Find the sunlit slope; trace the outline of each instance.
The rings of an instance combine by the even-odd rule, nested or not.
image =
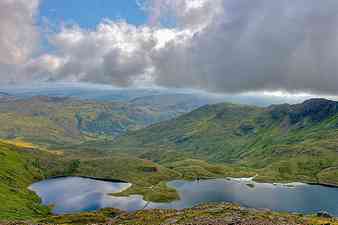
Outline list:
[[[151,149],[176,150],[182,152],[188,152],[194,155],[199,155],[205,157],[210,160],[228,162],[233,160],[237,160],[242,152],[246,152],[246,146],[254,141],[257,131],[254,126],[268,126],[270,122],[264,113],[264,109],[256,107],[235,105],[231,104],[219,104],[217,105],[206,106],[176,119],[154,125],[142,130],[135,132],[131,132],[127,135],[117,139],[116,144],[121,147]]]

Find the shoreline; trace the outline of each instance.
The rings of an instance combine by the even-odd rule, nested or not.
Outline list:
[[[288,182],[284,183],[282,182],[278,183],[269,181],[256,181],[255,179],[258,175],[251,177],[244,177],[240,178],[236,177],[227,177],[223,178],[209,177],[202,177],[196,180],[204,181],[203,180],[224,179],[231,180],[241,182],[248,182],[252,181],[258,183],[259,183],[279,184],[284,185],[291,185],[294,183],[300,183],[309,185],[314,186],[321,186],[331,188],[338,188],[338,185],[328,183],[312,182],[304,182],[300,181]],[[66,178],[75,177],[100,181],[108,182],[121,183],[131,183],[126,181],[118,179],[102,178],[90,176],[53,176],[46,179],[51,179]],[[188,179],[187,180],[183,179],[183,181],[193,181]],[[168,183],[176,180],[172,180],[167,182]]]
[[[338,188],[338,185],[326,183],[314,182],[309,182],[311,183],[306,183],[306,184],[314,186],[321,186],[331,188]]]
[[[101,178],[89,176],[55,176],[42,180],[40,181],[42,181],[50,179],[67,178],[76,177],[81,178],[94,180],[107,182],[120,183],[130,183],[128,182],[123,180],[117,179]]]
[[[317,182],[304,182],[300,181],[288,182],[284,183],[282,182],[278,183],[270,181],[256,181],[255,179],[258,175],[251,177],[240,177],[242,178],[234,177],[226,177],[222,178],[210,177],[202,177],[196,180],[204,181],[203,180],[224,179],[231,180],[241,182],[248,182],[252,181],[258,183],[259,183],[279,184],[284,185],[291,185],[294,183],[300,183],[309,185],[314,186],[321,186],[331,188],[338,188],[338,185],[334,184]],[[51,179],[66,178],[75,177],[100,181],[108,182],[121,183],[131,183],[126,181],[118,179],[102,178],[90,176],[54,176],[43,180]],[[183,181],[193,181],[188,179],[187,179],[183,179]],[[171,182],[176,180],[170,180],[172,181],[167,181],[167,183]]]
[[[249,182],[265,184],[278,185],[291,185],[294,183],[281,183],[261,182],[257,182],[253,179],[257,176],[253,177],[233,178],[232,177],[220,178],[208,178],[197,180],[181,180],[181,181],[194,182],[212,180],[219,180],[217,179],[226,180],[230,180],[241,183],[246,184]],[[89,179],[101,181],[112,182],[118,182],[131,184],[130,186],[125,188],[125,189],[115,193],[111,193],[110,195],[114,196],[116,193],[118,197],[119,195],[117,194],[121,193],[129,189],[133,186],[132,183],[131,183],[116,179],[112,179],[100,178],[88,176],[55,176],[47,179],[69,178],[76,178],[74,177]],[[314,182],[298,182],[299,184],[315,186],[321,186],[329,188],[338,188],[338,185],[318,183]],[[232,202],[226,202],[224,203],[231,204],[236,204],[240,205],[240,203]],[[270,209],[266,209],[273,212],[278,212],[282,213],[282,211],[275,211]],[[258,210],[262,210],[259,208],[250,207],[253,209]],[[205,202],[203,202],[199,204],[201,205],[206,204],[209,204]],[[168,181],[166,184],[173,181],[178,181],[180,180],[172,180],[172,181]],[[185,209],[193,209],[195,206],[191,207]],[[166,203],[170,203],[172,201],[166,201]],[[222,203],[215,202],[215,204],[220,204]],[[334,215],[332,216],[338,218],[338,216]],[[291,212],[287,212],[291,214],[293,213]],[[54,215],[58,215],[53,213],[52,213]],[[140,194],[141,195],[144,197],[144,195]],[[152,202],[155,203],[157,202]],[[145,209],[140,209],[143,210]]]

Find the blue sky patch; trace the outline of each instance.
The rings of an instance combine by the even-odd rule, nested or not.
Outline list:
[[[135,0],[65,0],[45,0],[41,2],[40,11],[40,24],[45,19],[50,23],[57,26],[63,23],[68,24],[77,24],[84,28],[94,29],[104,18],[114,20],[124,20],[131,24],[139,25],[147,23],[147,16],[145,12],[139,8]]]

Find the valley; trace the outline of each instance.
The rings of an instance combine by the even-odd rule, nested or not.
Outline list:
[[[130,127],[119,134],[113,135],[112,131],[114,122],[108,123],[96,114],[109,113],[106,118],[112,121],[120,119],[119,114],[134,118],[138,118],[134,113],[126,114],[121,108],[122,103],[110,102],[93,102],[68,98],[38,97],[24,99],[7,99],[0,102],[0,114],[13,114],[13,117],[4,117],[0,131],[2,137],[1,146],[2,188],[0,190],[0,200],[7,201],[0,209],[0,221],[9,220],[37,220],[47,216],[51,220],[58,218],[51,216],[51,208],[41,205],[38,197],[27,189],[32,183],[50,178],[61,176],[73,176],[94,177],[102,179],[117,179],[132,183],[131,187],[119,193],[111,194],[115,197],[142,195],[144,201],[163,203],[180,200],[179,192],[166,183],[175,180],[188,180],[213,179],[231,177],[253,177],[258,182],[277,182],[281,183],[300,182],[316,184],[337,185],[336,175],[338,166],[338,158],[336,154],[337,145],[338,103],[323,99],[312,99],[298,105],[275,105],[266,108],[225,103],[204,106],[186,114],[147,126],[144,122],[138,128],[136,120],[132,120]],[[102,212],[88,214],[95,219],[102,218],[109,219],[109,216],[102,217]],[[90,123],[103,124],[107,127],[95,126],[95,130],[87,130]],[[10,130],[15,130],[15,136],[8,136]],[[77,221],[82,214],[71,217]],[[78,124],[78,118],[86,121]],[[61,220],[69,218],[65,216],[57,219]],[[142,212],[151,214],[153,210]],[[140,114],[140,118],[144,118],[144,114]],[[152,118],[154,114],[146,114]],[[123,215],[129,217],[132,213]]]
[[[77,144],[84,141],[102,139],[111,139],[128,131],[140,129],[155,123],[176,117],[199,107],[209,101],[208,100],[188,95],[181,95],[177,94],[142,97],[124,101],[112,101],[88,100],[72,97],[34,96],[30,97],[16,96],[8,94],[4,94],[0,99],[0,122],[2,126],[0,130],[0,137],[6,139],[12,139],[19,138],[45,146],[51,147],[68,144]]]

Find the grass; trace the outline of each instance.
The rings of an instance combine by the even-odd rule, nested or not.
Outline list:
[[[122,192],[113,194],[111,195],[116,196],[123,196],[138,195],[142,195],[144,200],[146,201],[155,202],[168,202],[176,200],[179,200],[179,196],[176,190],[167,186],[167,182],[163,181],[161,182],[147,187],[139,185],[134,185],[130,188]]]
[[[19,146],[6,142],[0,141],[0,221],[5,220],[25,220],[35,218],[41,218],[50,215],[50,208],[41,205],[40,198],[35,193],[31,192],[28,188],[32,183],[55,176],[66,175],[73,173],[72,160],[65,160],[62,155],[57,154],[35,148],[33,149],[31,144],[19,142]]]
[[[42,176],[38,168],[34,165],[35,161],[35,158],[12,145],[10,145],[0,142],[0,202],[1,200],[0,209],[0,220],[11,219],[11,220],[16,219],[18,220],[44,216],[48,215],[49,211],[47,207],[40,205],[40,199],[34,193],[30,192],[27,188],[30,184],[37,180],[42,179]]]
[[[44,219],[40,219],[33,221],[35,222],[41,224],[39,223],[58,224],[70,224],[74,225],[93,224],[107,224],[111,218],[113,218],[122,213],[122,212],[116,209],[103,209],[97,212],[89,212],[76,214],[72,215],[72,214],[68,215],[58,216],[50,216]]]

